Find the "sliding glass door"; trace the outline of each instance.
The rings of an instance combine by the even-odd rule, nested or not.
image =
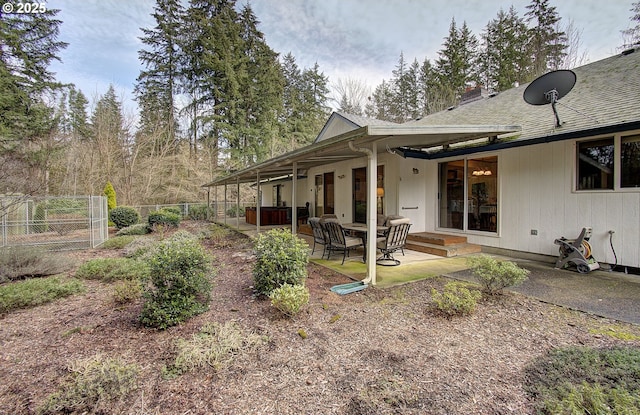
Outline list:
[[[367,180],[366,167],[353,169],[353,221],[357,223],[366,223],[367,215]],[[376,210],[378,214],[384,214],[384,166],[377,166],[376,193]]]
[[[498,166],[497,157],[488,157],[444,162],[439,164],[439,227],[444,228],[490,232],[497,232],[498,226]]]

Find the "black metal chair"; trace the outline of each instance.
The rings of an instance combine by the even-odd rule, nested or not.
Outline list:
[[[312,250],[312,256],[315,251],[316,244],[323,245],[323,252],[321,258],[324,258],[328,243],[329,243],[328,236],[324,230],[323,230],[320,222],[320,218],[316,217],[308,217],[308,222],[313,232],[313,236],[314,242]]]
[[[362,238],[347,236],[344,229],[338,222],[332,221],[327,221],[322,225],[327,232],[329,237],[328,254],[327,259],[329,259],[331,252],[338,251],[343,252],[343,256],[342,265],[348,255],[349,257],[349,251],[364,246]],[[363,261],[365,259],[363,253]]]
[[[393,219],[387,222],[389,226],[389,228],[385,236],[377,239],[376,247],[381,251],[382,255],[376,260],[376,264],[388,266],[395,266],[400,264],[400,261],[393,257],[393,253],[399,250],[401,250],[404,256],[404,249],[411,224],[409,218],[402,218],[398,219]]]

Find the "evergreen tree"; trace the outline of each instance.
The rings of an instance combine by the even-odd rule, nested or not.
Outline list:
[[[637,2],[632,3],[632,8],[629,10],[634,14],[630,19],[632,24],[636,24],[634,26],[622,31],[622,33],[624,40],[622,47],[624,49],[640,44],[640,1],[635,1]]]
[[[566,34],[558,29],[561,18],[558,14],[555,7],[549,6],[549,0],[532,0],[531,4],[526,7],[528,10],[525,15],[528,22],[533,24],[530,28],[529,33],[530,41],[529,48],[532,64],[528,81],[537,77],[551,70],[555,70],[560,68],[566,53],[567,43]]]
[[[477,68],[477,40],[464,21],[462,28],[457,29],[455,19],[452,19],[449,30],[449,33],[443,44],[443,48],[438,52],[439,57],[436,61],[436,71],[438,75],[441,88],[440,93],[443,97],[444,101],[450,105],[454,105],[461,94],[464,93],[466,87],[475,83],[478,81]]]
[[[69,104],[69,121],[72,137],[73,139],[80,140],[88,139],[90,133],[89,128],[87,111],[88,101],[83,92],[72,87],[69,92],[68,100]]]
[[[180,68],[180,35],[183,10],[179,0],[157,0],[153,15],[156,25],[153,29],[141,28],[143,35],[140,39],[147,48],[139,51],[139,58],[146,69],[141,71],[134,91],[140,108],[140,132],[157,137],[157,141],[153,148],[155,154],[163,154],[167,148],[174,150],[177,143],[177,135],[178,125],[176,113],[176,96],[179,84]]]
[[[46,98],[53,96],[60,86],[55,80],[54,75],[48,68],[52,60],[59,60],[57,53],[67,45],[58,40],[60,20],[55,18],[59,10],[50,9],[41,13],[3,15],[0,19],[0,115],[0,163],[3,167],[0,176],[3,185],[2,192],[32,193],[39,189],[46,192],[48,177],[49,159],[54,146],[55,132],[57,128],[54,109],[50,107]]]
[[[91,140],[94,149],[91,172],[98,173],[92,179],[93,184],[92,189],[88,189],[92,194],[94,192],[91,190],[107,177],[111,180],[115,181],[122,171],[124,159],[124,155],[128,149],[127,134],[124,124],[121,107],[121,103],[117,99],[113,85],[110,85],[107,91],[97,102],[91,117]]]
[[[480,69],[482,82],[489,90],[502,91],[511,88],[515,82],[524,82],[527,78],[527,71],[531,64],[530,57],[527,52],[528,30],[523,19],[518,16],[513,5],[506,14],[502,9],[498,12],[497,17],[488,23],[482,36],[483,48],[480,58]]]
[[[209,174],[214,178],[219,168],[219,151],[237,140],[238,131],[234,127],[234,122],[238,116],[238,105],[241,101],[240,86],[241,68],[243,59],[241,55],[242,45],[237,14],[235,10],[235,0],[191,0],[185,16],[186,39],[183,41],[184,63],[183,77],[187,94],[192,98],[186,110],[192,114],[192,133],[209,153]]]
[[[243,7],[239,15],[240,30],[240,36],[242,40],[242,63],[239,73],[241,103],[238,110],[235,126],[237,131],[236,138],[230,145],[232,166],[236,168],[259,162],[276,155],[269,151],[274,141],[279,139],[278,115],[282,111],[284,80],[277,54],[266,43],[263,33],[258,30],[258,22],[250,6]]]
[[[394,117],[393,106],[393,92],[390,83],[387,81],[383,80],[381,84],[376,87],[369,102],[366,106],[365,113],[368,117],[378,119],[380,120],[393,121]]]

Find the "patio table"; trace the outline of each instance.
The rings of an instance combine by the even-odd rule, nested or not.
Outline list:
[[[362,223],[347,223],[341,225],[344,229],[353,233],[357,235],[362,238],[364,247],[365,255],[365,260],[366,262],[367,240],[367,235],[368,229],[366,224]],[[376,226],[376,235],[388,230],[388,227],[384,226]]]

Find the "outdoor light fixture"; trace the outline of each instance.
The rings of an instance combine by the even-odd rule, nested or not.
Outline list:
[[[379,187],[376,192],[378,198],[379,197],[384,197],[384,188]]]

